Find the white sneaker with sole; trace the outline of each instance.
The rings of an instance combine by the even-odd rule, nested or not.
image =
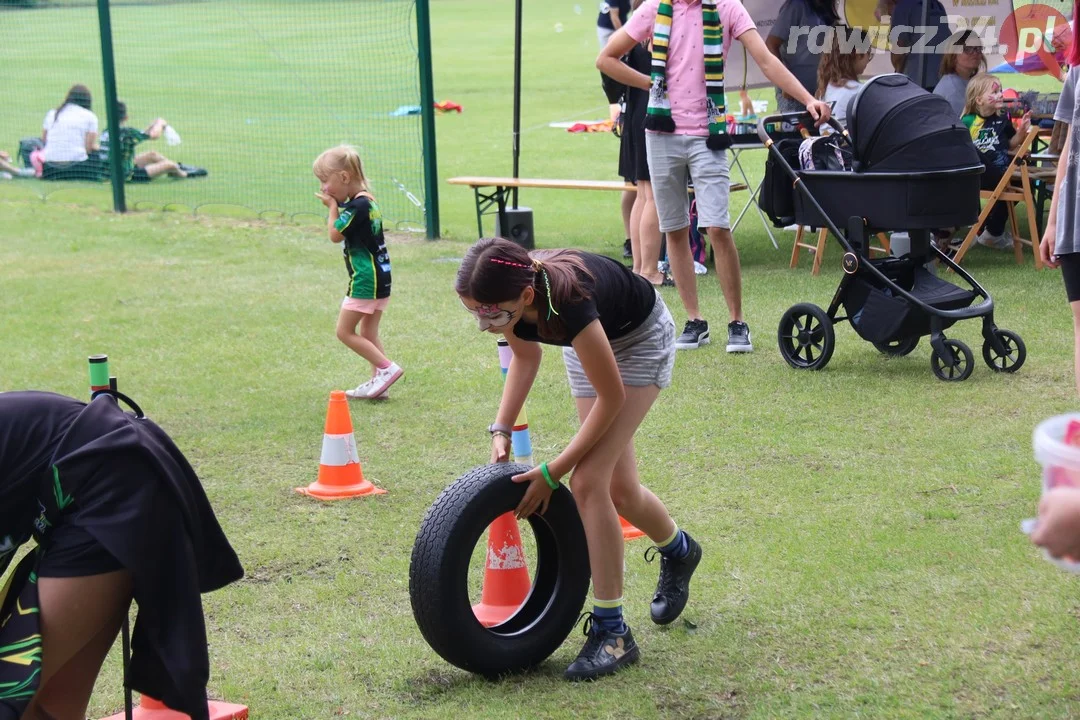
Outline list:
[[[1012,249],[1014,245],[1011,233],[1007,230],[1000,236],[991,235],[988,231],[984,230],[976,239],[977,243],[989,248],[999,250],[1005,250]]]
[[[391,362],[389,366],[377,370],[375,375],[370,382],[367,398],[371,399],[375,399],[386,391],[395,382],[404,374],[403,369],[395,363]]]
[[[357,388],[345,391],[346,396],[351,399],[369,399],[384,400],[389,399],[388,391],[384,391],[380,394],[372,398],[369,395],[374,377],[358,386]]]

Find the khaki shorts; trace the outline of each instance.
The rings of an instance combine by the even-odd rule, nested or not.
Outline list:
[[[670,232],[689,227],[689,213],[688,180],[692,177],[697,206],[699,228],[713,227],[726,229],[730,227],[729,208],[730,177],[726,151],[709,149],[706,145],[708,137],[646,132],[646,148],[653,192],[658,214],[660,232]]]

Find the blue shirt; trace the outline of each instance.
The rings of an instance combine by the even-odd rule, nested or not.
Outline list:
[[[620,23],[625,24],[629,17],[631,6],[631,0],[610,0],[610,2],[601,2],[599,14],[597,22],[597,26],[601,28],[614,29],[610,14],[610,10],[616,10],[619,15]]]

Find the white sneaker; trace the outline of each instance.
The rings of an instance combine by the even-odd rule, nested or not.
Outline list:
[[[346,396],[353,399],[368,399],[370,390],[373,378],[372,378],[353,389],[345,391]]]
[[[388,367],[379,369],[370,382],[367,398],[371,399],[375,399],[386,391],[395,382],[405,373],[400,366],[392,362]]]
[[[33,168],[19,168],[15,174],[16,177],[25,178],[33,178],[37,176]]]
[[[354,389],[345,391],[346,396],[352,399],[369,399],[384,400],[389,399],[388,391],[384,391],[380,394],[374,397],[370,397],[369,393],[371,389],[374,377]]]
[[[991,234],[985,230],[976,238],[976,242],[986,247],[998,250],[1005,250],[1012,249],[1014,245],[1010,232],[1007,230],[1001,235],[996,236]]]

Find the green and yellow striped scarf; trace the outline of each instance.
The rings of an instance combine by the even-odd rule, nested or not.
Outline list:
[[[723,27],[715,0],[702,0],[703,24],[703,42],[709,130],[708,147],[714,150],[721,150],[730,147],[731,141],[727,133],[724,82]],[[660,0],[654,26],[650,96],[645,123],[646,129],[672,134],[676,128],[672,117],[666,79],[666,69],[673,14],[672,0]]]

